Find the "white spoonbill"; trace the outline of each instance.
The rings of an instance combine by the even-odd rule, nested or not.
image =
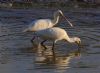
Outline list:
[[[58,23],[59,19],[59,16],[62,15],[67,21],[70,25],[70,26],[74,27],[73,26],[64,15],[61,10],[56,10],[58,11],[54,12],[54,18],[52,19],[41,19],[33,21],[29,26],[29,27],[24,30],[24,32],[25,32],[29,31],[30,33],[30,31],[33,32],[40,30],[41,30],[53,27],[54,26]],[[34,38],[36,37],[32,38],[31,42],[33,43],[32,39],[33,40],[36,39]]]
[[[24,32],[29,31],[33,32],[44,29],[50,28],[57,24],[59,20],[59,16],[62,15],[67,21],[70,25],[70,26],[74,27],[73,26],[67,19],[64,15],[61,10],[56,10],[58,11],[54,12],[54,18],[52,19],[39,19],[32,22],[29,26],[29,27],[24,30]]]
[[[45,45],[44,46],[44,42],[46,42],[48,40],[54,41],[53,42],[52,50],[54,51],[54,45],[57,41],[62,40],[64,40],[70,43],[76,43],[79,47],[81,43],[81,41],[79,37],[72,37],[70,38],[65,30],[61,28],[57,27],[53,27],[51,28],[50,28],[42,30],[35,32],[41,39],[43,39],[43,42],[42,40],[41,44],[45,49],[47,49]],[[78,49],[79,51],[79,48]]]

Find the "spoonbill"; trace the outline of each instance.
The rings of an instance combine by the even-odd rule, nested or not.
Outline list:
[[[54,26],[58,23],[60,15],[62,15],[67,21],[70,25],[71,26],[73,27],[72,23],[70,23],[70,21],[66,18],[61,10],[56,10],[58,11],[54,12],[54,18],[52,19],[39,19],[34,21],[30,24],[28,28],[27,28],[22,32],[28,32],[26,31],[32,32],[36,32],[36,31],[45,29],[50,28]],[[36,37],[32,38],[32,40],[35,38]],[[32,41],[30,41],[32,42],[34,41]]]
[[[70,43],[76,43],[79,47],[81,43],[81,39],[78,37],[69,37],[67,33],[64,29],[57,27],[51,27],[53,28],[49,28],[42,30],[38,30],[40,31],[35,32],[38,36],[39,37],[44,40],[41,42],[42,47],[43,46],[46,50],[48,48],[44,45],[44,41],[45,43],[48,39],[49,40],[53,41],[52,50],[54,54],[54,46],[57,41],[64,40]],[[79,51],[79,48],[78,49]]]
[[[53,27],[54,26],[58,23],[60,15],[62,15],[67,21],[70,25],[71,26],[73,27],[72,23],[69,22],[67,18],[66,18],[61,10],[56,10],[58,11],[54,12],[54,18],[52,19],[40,19],[36,20],[29,24],[29,27],[24,30],[24,32],[29,31],[33,32],[44,29]]]

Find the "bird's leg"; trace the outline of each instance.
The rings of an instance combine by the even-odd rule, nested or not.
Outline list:
[[[42,41],[40,44],[44,47],[44,51],[43,49],[42,53],[44,56],[44,52],[47,48],[44,44],[44,42],[48,41],[46,40]]]
[[[34,44],[33,40],[36,38],[36,34],[34,33],[33,32],[34,35],[32,39],[31,38],[31,43]]]
[[[47,48],[44,44],[44,42],[48,41],[46,40],[45,40],[41,42],[41,44],[44,48],[45,51]]]
[[[34,43],[33,40],[35,39],[35,35],[31,40],[32,45]]]
[[[55,53],[54,49],[55,45],[55,41],[54,43],[53,41],[52,50],[53,55],[54,63],[56,59],[55,58]]]
[[[54,50],[55,42],[53,42],[52,49],[52,50],[54,54]]]

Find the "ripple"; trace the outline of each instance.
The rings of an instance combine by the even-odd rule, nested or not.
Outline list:
[[[21,33],[24,28],[26,28],[27,25],[28,27],[29,22],[39,17],[36,16],[47,18],[52,16],[51,11],[53,11],[54,10],[33,9],[27,10],[14,9],[10,10],[0,11],[0,69],[1,72],[3,68],[4,69],[3,71],[9,70],[9,71],[11,70],[9,73],[34,73],[32,72],[39,73],[48,73],[46,72],[53,73],[66,73],[68,70],[68,73],[75,73],[73,72],[75,71],[77,73],[84,70],[86,72],[88,72],[87,68],[88,70],[89,68],[92,72],[92,69],[100,71],[99,69],[100,65],[100,58],[99,60],[100,54],[100,32],[99,21],[99,17],[94,15],[95,17],[94,19],[90,14],[86,16],[87,15],[80,14],[82,13],[76,15],[72,12],[65,15],[71,14],[70,15],[71,18],[72,16],[73,23],[75,27],[76,28],[72,28],[63,24],[66,24],[66,22],[64,22],[56,26],[59,26],[67,31],[70,36],[78,36],[80,37],[82,41],[82,46],[83,44],[84,48],[82,48],[81,52],[79,52],[77,51],[77,47],[75,44],[71,44],[67,43],[67,46],[65,42],[58,42],[55,47],[55,55],[53,55],[51,48],[51,42],[47,42],[46,44],[48,48],[43,54],[43,50],[44,51],[42,46],[40,46],[32,45],[30,41],[33,35],[33,33]],[[37,40],[34,41],[38,43],[42,41],[39,38],[38,42]],[[50,15],[47,14],[49,13]],[[89,20],[91,21],[86,21]],[[13,70],[14,72],[11,71]],[[8,72],[3,72],[6,73]],[[40,11],[40,15],[39,13]],[[5,49],[6,47],[6,51]],[[44,13],[45,12],[47,13]],[[69,71],[70,69],[70,72]]]

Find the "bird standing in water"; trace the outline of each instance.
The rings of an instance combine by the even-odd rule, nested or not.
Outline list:
[[[58,11],[54,12],[54,18],[52,19],[39,19],[32,22],[29,26],[29,27],[24,30],[24,32],[30,31],[28,32],[34,32],[45,29],[50,28],[51,28],[56,25],[59,21],[59,18],[61,14],[67,21],[70,25],[70,26],[74,27],[73,26],[64,15],[62,11],[60,10],[56,10]],[[35,38],[34,36],[31,41],[32,43]]]
[[[72,43],[76,43],[79,47],[81,43],[81,41],[79,37],[69,37],[67,33],[64,29],[57,27],[51,27],[53,28],[43,29],[45,30],[40,30],[36,32],[35,32],[38,36],[39,37],[44,40],[41,42],[42,47],[43,46],[46,50],[48,48],[44,45],[44,41],[45,43],[48,39],[49,40],[53,41],[53,44],[52,49],[54,54],[54,46],[57,41],[64,40],[67,42]],[[79,51],[79,48],[78,49]]]

